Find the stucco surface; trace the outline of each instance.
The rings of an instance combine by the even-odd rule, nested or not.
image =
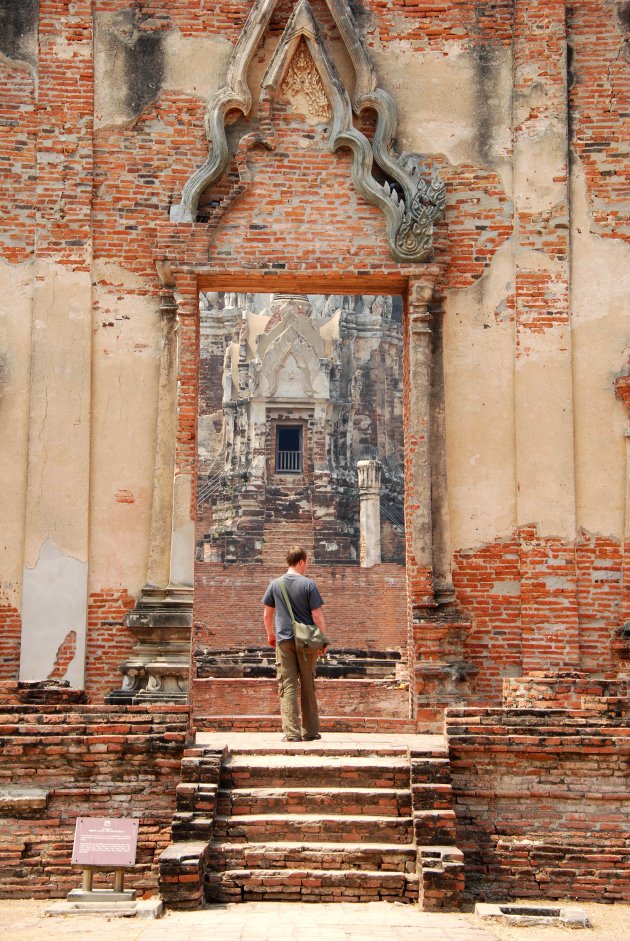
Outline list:
[[[93,340],[93,389],[91,467],[90,583],[93,587],[122,585],[137,592],[145,582],[154,470],[160,337],[160,316],[156,298],[142,295],[142,280],[116,264],[99,262],[94,268],[96,310]]]
[[[383,49],[374,50],[374,59],[382,85],[395,97],[399,115],[399,142],[404,150],[445,157],[453,165],[469,162],[498,169],[506,192],[510,193],[512,188],[512,170],[509,161],[511,149],[512,63],[510,49],[494,49],[487,69],[482,70],[479,55],[457,43],[448,43],[442,51],[425,51],[420,54],[407,42],[395,41]]]
[[[506,535],[514,528],[516,515],[515,468],[514,364],[515,334],[513,322],[498,315],[513,287],[513,264],[510,244],[496,254],[486,274],[469,288],[450,292],[445,305],[444,322],[444,352],[447,460],[451,538],[454,549],[469,548]]]
[[[100,11],[96,15],[95,68],[95,128],[125,124],[134,117],[129,94],[129,85],[143,80],[142,74],[134,76],[129,64],[130,57],[125,54],[127,50],[134,51],[134,46],[143,33],[136,28],[128,10],[115,13]],[[160,41],[158,58],[159,68],[156,83],[162,91],[178,92],[205,101],[223,82],[228,60],[233,48],[230,42],[220,37],[185,36],[174,26],[155,37]]]
[[[624,434],[627,424],[627,411],[614,395],[614,378],[626,367],[630,357],[630,245],[620,239],[603,238],[593,233],[584,177],[580,165],[576,160],[572,189],[572,309],[574,376],[577,508],[578,525],[590,532],[623,538],[626,477]]]
[[[13,604],[19,603],[23,560],[28,430],[32,287],[33,268],[31,264],[10,265],[0,261],[0,478],[3,482],[0,491],[0,588],[6,599]]]

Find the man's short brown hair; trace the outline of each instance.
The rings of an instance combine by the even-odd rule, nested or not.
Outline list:
[[[289,548],[287,552],[287,563],[289,567],[293,567],[301,561],[303,560],[307,560],[307,552],[305,548],[298,545],[296,545]]]

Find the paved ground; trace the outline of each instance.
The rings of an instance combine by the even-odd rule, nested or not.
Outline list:
[[[411,906],[392,903],[338,904],[253,903],[215,907],[201,912],[171,912],[157,921],[76,915],[48,917],[44,914],[46,902],[0,902],[0,919],[8,936],[19,941],[39,941],[46,937],[61,941],[217,941],[383,941],[496,941],[496,936],[462,916],[426,914]]]
[[[105,916],[45,916],[45,909],[50,903],[39,901],[0,901],[0,922],[11,941],[39,941],[50,938],[60,941],[581,941],[628,941],[630,937],[630,906],[583,904],[594,928],[582,930],[563,928],[518,928],[502,925],[481,925],[474,915],[440,915],[423,913],[414,907],[392,903],[342,904],[251,903],[238,905],[218,906],[199,912],[170,912],[158,921],[114,918]]]

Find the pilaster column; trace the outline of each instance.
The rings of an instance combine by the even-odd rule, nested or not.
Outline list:
[[[408,594],[413,616],[435,606],[433,591],[433,551],[431,494],[432,490],[431,471],[431,431],[430,424],[431,406],[432,340],[431,317],[428,306],[433,295],[434,277],[410,281],[407,307],[404,366],[405,378],[404,414],[405,476],[405,522]]]
[[[382,466],[378,460],[362,460],[357,463],[360,500],[360,566],[365,567],[371,567],[381,563],[380,501]]]
[[[630,659],[630,374],[619,378],[616,383],[617,394],[628,410],[628,426],[625,432],[626,456],[626,479],[624,533],[622,571],[620,630],[621,628],[623,650],[619,650],[617,655],[624,660]]]
[[[161,329],[161,347],[157,410],[156,448],[150,538],[146,584],[134,609],[128,613],[124,622],[137,639],[131,657],[119,666],[122,677],[121,688],[111,692],[107,698],[108,703],[161,702],[185,702],[187,698],[192,620],[192,574],[187,580],[178,576],[186,567],[187,550],[190,550],[189,566],[192,570],[193,545],[188,546],[186,539],[194,525],[190,520],[191,473],[185,473],[179,480],[176,473],[179,432],[178,383],[180,366],[179,345],[180,320],[173,276],[168,262],[158,262],[157,267],[162,284],[160,299]],[[187,394],[196,401],[196,387]],[[190,420],[190,407],[182,419]],[[187,317],[189,331],[193,317]],[[191,296],[196,297],[196,282]]]
[[[577,529],[576,508],[570,279],[570,206],[568,182],[568,114],[566,5],[564,0],[514,0],[513,112],[515,237],[514,241],[516,345],[515,354],[515,429],[517,518],[520,542],[522,652],[522,672],[541,669],[578,669],[580,660],[575,543]]]
[[[454,608],[438,607],[434,591],[434,559],[433,528],[440,518],[433,508],[433,480],[438,472],[432,456],[432,437],[437,433],[431,422],[435,412],[432,401],[434,363],[433,322],[429,307],[438,270],[434,267],[410,282],[405,327],[404,367],[405,489],[405,529],[407,548],[407,582],[410,613],[408,645],[412,706],[415,717],[426,728],[441,729],[444,706],[464,702],[470,693],[469,677],[475,672],[463,659],[463,643],[470,626],[468,619]],[[448,546],[447,533],[437,546],[440,552],[445,552]],[[446,494],[443,486],[442,501],[445,514]],[[444,424],[438,423],[438,435]],[[450,595],[444,600],[453,601]]]
[[[152,501],[152,509],[147,577],[147,583],[153,586],[166,588],[170,582],[171,551],[173,516],[173,486],[175,466],[175,442],[177,426],[177,307],[173,293],[174,284],[166,284],[162,289],[160,301],[161,331],[161,345],[157,413],[156,451]]]

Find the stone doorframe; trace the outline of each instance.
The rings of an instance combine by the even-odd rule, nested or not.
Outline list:
[[[199,295],[201,291],[282,292],[334,294],[382,294],[402,296],[405,310],[403,321],[403,393],[406,568],[408,622],[406,636],[411,679],[410,714],[432,719],[443,706],[464,699],[471,666],[463,661],[462,652],[467,623],[458,610],[450,575],[450,549],[445,471],[441,359],[434,364],[437,313],[430,310],[439,269],[436,265],[417,265],[411,270],[356,273],[219,270],[159,260],[156,265],[161,282],[161,318],[162,334],[155,464],[147,585],[126,622],[139,639],[132,658],[121,667],[128,696],[143,699],[186,699],[193,597],[197,459],[196,423],[199,375]]]

